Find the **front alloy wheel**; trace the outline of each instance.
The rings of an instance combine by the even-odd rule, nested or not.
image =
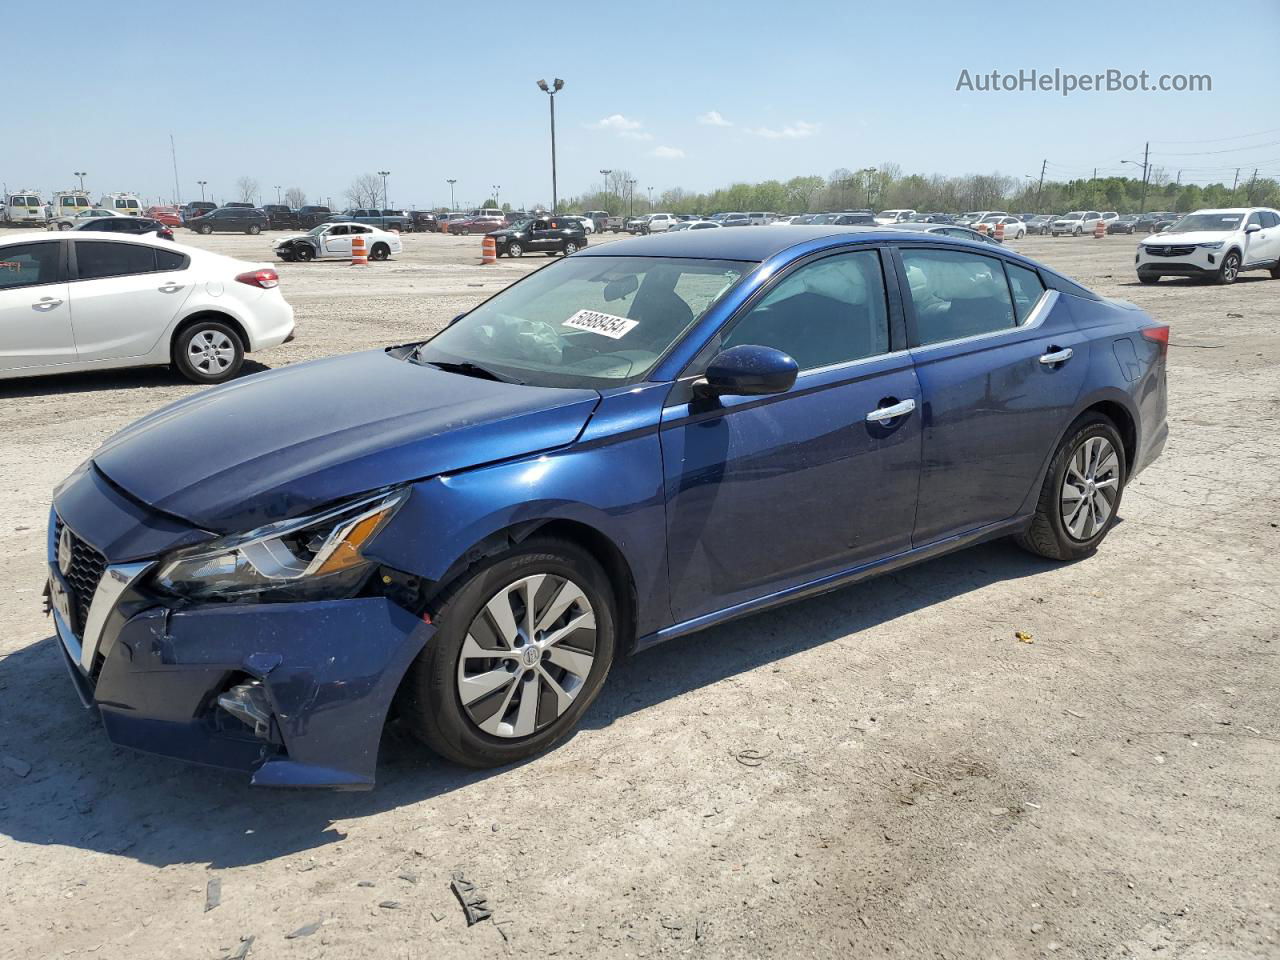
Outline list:
[[[1234,283],[1238,277],[1241,263],[1239,254],[1234,251],[1230,251],[1223,259],[1217,279],[1219,284],[1226,285]]]
[[[507,256],[513,258],[518,258],[523,256],[524,251],[522,245],[517,242],[511,242],[507,248]]]
[[[532,574],[502,588],[475,617],[465,637],[457,668],[457,694],[470,720],[484,732],[496,737],[513,738],[529,736],[562,716],[585,685],[595,660],[596,623],[594,610],[582,588],[571,580],[549,574]]]
[[[457,763],[478,768],[498,766],[531,757],[567,735],[600,692],[614,655],[617,619],[612,585],[597,560],[579,544],[557,539],[531,539],[474,565],[429,603],[427,613],[436,630],[404,678],[398,702],[400,715],[414,734],[438,754]]]

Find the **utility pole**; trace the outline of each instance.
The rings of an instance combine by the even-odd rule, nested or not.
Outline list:
[[[172,133],[170,134],[171,148],[171,153],[174,177],[175,193],[175,205],[181,205],[181,197],[176,159],[176,150]]]
[[[456,210],[456,201],[454,191],[454,186],[457,182],[456,177],[452,179],[446,179],[450,186],[450,192],[451,200],[450,209],[451,211]]]
[[[1233,182],[1232,193],[1234,194],[1238,186],[1240,168],[1236,168],[1235,172],[1235,176]]]
[[[1253,200],[1254,190],[1257,178],[1258,170],[1256,167],[1248,183],[1246,198],[1248,203],[1252,204]]]
[[[1179,170],[1176,177],[1176,185],[1180,187],[1180,183],[1182,170]]]
[[[1042,161],[1042,168],[1037,189],[1036,202],[1036,213],[1042,213],[1041,201],[1043,186],[1047,165],[1047,157]]]
[[[1144,144],[1143,178],[1141,199],[1140,206],[1140,213],[1145,213],[1145,202],[1149,177],[1149,141]]]

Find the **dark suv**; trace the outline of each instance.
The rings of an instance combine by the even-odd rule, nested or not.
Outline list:
[[[263,204],[260,209],[267,217],[268,229],[280,229],[297,230],[300,226],[298,213],[287,205],[279,204]]]
[[[439,228],[439,224],[435,213],[423,211],[413,211],[411,215],[413,220],[414,230],[422,232],[438,232]]]
[[[261,209],[225,206],[187,222],[185,226],[194,231],[205,235],[217,232],[240,232],[255,235],[259,233],[268,226],[268,218]]]
[[[507,228],[489,233],[495,240],[498,254],[518,258],[527,252],[544,252],[549,256],[554,256],[557,252],[569,255],[587,246],[587,235],[581,222],[552,216],[519,220]]]

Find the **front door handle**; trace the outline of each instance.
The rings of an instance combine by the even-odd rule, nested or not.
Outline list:
[[[1073,350],[1070,348],[1062,348],[1050,347],[1048,351],[1038,359],[1041,364],[1049,366],[1063,363],[1070,359],[1073,355]]]
[[[180,285],[172,283],[166,283],[158,288],[159,291],[163,293],[174,293],[183,289],[185,285]]]
[[[60,299],[49,297],[45,297],[33,304],[33,309],[44,311],[51,310],[61,305],[64,301]]]
[[[904,416],[914,411],[916,407],[915,400],[910,398],[888,406],[879,407],[867,414],[865,418],[867,422],[882,423]]]

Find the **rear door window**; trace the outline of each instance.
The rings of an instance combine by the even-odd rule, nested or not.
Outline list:
[[[78,280],[97,279],[153,272],[156,268],[155,248],[140,244],[104,241],[77,241],[75,248]]]
[[[60,278],[60,241],[45,241],[0,247],[0,290],[13,289],[57,282]]]
[[[1039,301],[1045,290],[1044,285],[1035,271],[1006,262],[1005,265],[1012,293],[1017,323],[1023,324],[1032,310]]]
[[[966,252],[920,249],[902,249],[901,254],[915,314],[914,345],[921,346],[1010,329],[1015,327],[1015,315],[1009,289],[1000,260]]]

